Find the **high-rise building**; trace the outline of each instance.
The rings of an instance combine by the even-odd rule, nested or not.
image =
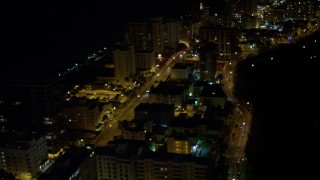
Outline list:
[[[217,52],[220,53],[224,56],[228,56],[234,54],[238,49],[238,48],[239,28],[226,28],[214,26],[204,26],[200,28],[200,41],[202,42],[206,41],[211,42],[213,42],[217,44]]]
[[[153,51],[149,51],[145,50],[147,51],[137,51],[135,52],[136,68],[137,71],[142,70],[149,70],[153,68],[151,67],[154,67],[156,63],[155,52]]]
[[[319,1],[315,2],[315,15],[318,19],[320,16],[320,1],[318,0]]]
[[[100,112],[99,109],[98,101],[94,99],[78,98],[72,98],[68,103],[65,109],[64,110],[65,120],[64,124],[66,125],[66,128],[76,129],[91,130],[95,130],[99,123]]]
[[[184,18],[180,32],[180,37],[182,41],[189,42],[195,38],[197,38],[199,34],[199,30],[202,25],[203,24],[199,21],[195,21],[194,23],[191,19],[187,19],[192,17],[190,17],[186,18]]]
[[[314,18],[315,18],[315,2],[311,0],[307,1],[295,1],[291,0],[286,2],[287,3],[284,16],[285,20],[310,20]]]
[[[46,141],[45,137],[35,133],[19,133],[9,137],[5,137],[1,136],[0,151],[0,169],[5,171],[14,175],[16,179],[37,179],[38,175],[47,168],[51,164],[48,158],[48,150]]]
[[[244,14],[248,15],[253,16],[256,14],[257,10],[257,6],[258,2],[260,4],[262,3],[258,0],[228,0],[227,2],[231,4],[233,12],[233,13],[238,14]]]
[[[250,15],[252,16],[256,15],[257,11],[257,0],[243,0],[243,8],[244,14]]]
[[[163,44],[164,50],[168,50],[170,49],[175,50],[181,38],[180,36],[181,22],[179,19],[167,19],[163,21]],[[174,50],[173,52],[175,52]]]
[[[193,0],[191,3],[190,13],[191,15],[192,21],[200,21],[201,19],[202,3],[200,0]]]
[[[218,54],[218,45],[214,43],[206,43],[201,46],[200,47],[199,53],[200,63],[200,79],[206,81],[214,81],[215,77],[216,70],[216,66]]]
[[[151,50],[157,52],[155,53],[159,53],[163,52],[163,32],[162,23],[163,19],[162,17],[158,17],[156,18],[136,19],[132,20],[127,23],[127,29],[128,37],[127,37],[129,42],[134,44],[135,50]]]
[[[63,77],[58,76],[54,77],[50,76],[38,76],[36,80],[35,77],[26,77],[26,73],[24,78],[23,76],[16,78],[12,77],[4,79],[0,82],[0,97],[1,101],[0,106],[0,116],[3,132],[15,130],[17,131],[21,129],[25,130],[36,131],[47,134],[45,135],[48,145],[48,152],[54,154],[59,152],[64,146],[66,142],[65,130],[63,126],[63,115],[62,111],[65,103],[64,97],[65,93],[65,87],[63,84]]]
[[[115,77],[118,82],[122,82],[126,80],[125,79],[135,74],[136,72],[135,58],[135,54],[134,45],[130,45],[124,44],[122,45],[116,47],[116,48],[113,52],[113,57],[114,65]]]

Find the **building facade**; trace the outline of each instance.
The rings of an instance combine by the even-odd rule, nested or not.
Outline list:
[[[63,81],[63,77],[47,77],[45,76],[41,79],[22,78],[7,79],[0,83],[0,99],[2,99],[0,108],[2,115],[1,114],[3,131],[9,131],[13,129],[17,130],[22,129],[28,129],[31,131],[37,131],[41,133],[45,133],[48,145],[48,150],[50,154],[57,154],[66,144],[66,134],[63,125],[64,118],[63,113],[63,109],[65,106],[65,100],[64,98],[66,91]]]
[[[67,128],[76,129],[91,130],[95,130],[95,128],[99,123],[100,114],[98,102],[94,100],[92,101],[89,100],[85,98],[83,99],[75,100],[74,102],[70,102],[70,103],[64,110],[65,120],[65,124]]]
[[[127,78],[135,74],[136,73],[135,54],[134,45],[128,45],[124,44],[126,45],[121,45],[117,47],[116,48],[113,52],[114,69],[115,77],[116,78],[118,82],[122,82],[126,80],[126,78]]]
[[[156,17],[158,18],[154,18],[138,19],[132,20],[127,23],[127,29],[128,37],[127,37],[129,42],[132,43],[137,51],[144,50],[149,50],[157,52],[155,53],[159,53],[163,52],[163,31],[162,24],[163,18],[161,17]]]
[[[154,152],[145,152],[138,157],[137,164],[137,180],[161,180],[165,179],[186,180],[207,180],[212,179],[212,170],[211,172],[212,163],[209,159],[193,157],[183,154],[168,153]]]
[[[200,48],[199,52],[200,64],[200,79],[204,81],[208,81],[210,82],[214,81],[216,73],[216,67],[218,55],[218,45],[214,43],[204,43]]]
[[[156,63],[155,53],[154,51],[150,51],[146,50],[147,51],[137,51],[135,52],[136,68],[137,72],[139,70],[149,70],[153,68],[151,67],[154,67]]]
[[[1,142],[0,149],[0,168],[9,173],[12,173],[16,179],[27,180],[36,180],[39,174],[47,168],[49,164],[48,155],[48,149],[46,139],[44,136],[34,136],[31,134],[23,135],[23,137],[18,137],[11,140],[6,139],[6,142]]]

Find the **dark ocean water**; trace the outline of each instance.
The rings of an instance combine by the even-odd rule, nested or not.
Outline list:
[[[127,20],[136,17],[161,16],[177,16],[184,13],[188,5],[181,0],[171,2],[167,0],[161,1],[152,1],[148,2],[136,1],[98,0],[69,0],[66,2],[48,0],[40,2],[33,1],[31,2],[20,2],[12,1],[6,6],[2,12],[4,14],[2,23],[3,31],[1,39],[4,46],[2,54],[6,56],[1,62],[2,67],[10,65],[28,64],[37,65],[41,62],[52,61],[56,63],[62,63],[87,56],[106,46],[111,46],[116,42],[122,39]]]
[[[50,70],[54,72],[58,69],[64,70],[76,63],[82,63],[91,55],[106,47],[109,49],[117,42],[122,40],[127,20],[137,17],[152,17],[156,16],[171,17],[177,17],[185,13],[190,5],[181,0],[173,1],[166,0],[160,1],[151,1],[147,2],[143,1],[105,0],[74,0],[62,1],[56,0],[36,1],[21,1],[13,0],[8,2],[0,10],[1,30],[0,37],[2,46],[1,51],[0,72],[0,76],[5,78],[21,72],[22,75],[38,71],[45,72]]]

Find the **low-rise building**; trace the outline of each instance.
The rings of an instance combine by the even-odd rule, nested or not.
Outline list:
[[[77,98],[71,100],[68,105],[64,110],[65,120],[65,124],[67,128],[73,129],[94,130],[95,130],[95,128],[99,123],[100,112],[99,109],[98,101],[94,100],[89,100],[86,98]]]

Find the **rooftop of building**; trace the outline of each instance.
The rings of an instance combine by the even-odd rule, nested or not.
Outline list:
[[[207,166],[211,161],[210,159],[201,157],[196,157],[190,154],[183,154],[171,153],[159,151],[154,152],[152,151],[143,151],[138,158],[138,162],[140,160],[148,159],[152,159],[155,161],[166,162],[170,162],[178,164],[184,164],[189,162],[201,165]]]
[[[80,166],[85,160],[85,159],[89,157],[92,152],[92,150],[85,147],[80,148],[78,147],[71,147],[65,151],[65,153],[56,159],[54,164],[44,173],[40,175],[39,179],[67,179],[78,170]]]
[[[130,121],[125,121],[124,126],[125,127],[123,127],[125,131],[138,132],[143,131],[144,129],[144,122],[139,121],[131,122],[133,121],[128,122]]]
[[[68,136],[72,139],[86,139],[93,140],[98,136],[100,132],[98,131],[89,130],[77,129],[73,129],[69,128],[67,131]]]
[[[74,96],[67,104],[67,107],[81,106],[86,107],[89,109],[93,109],[97,107],[99,105],[99,101],[96,99],[89,99],[85,97],[78,97]]]
[[[175,64],[172,68],[173,69],[186,69],[192,67],[196,66],[195,65],[190,63],[179,63]]]
[[[153,126],[152,130],[152,134],[155,135],[159,135],[164,136],[167,129],[167,127],[165,127],[158,125],[154,125],[156,126]]]
[[[130,158],[133,154],[137,153],[139,149],[145,146],[146,142],[141,140],[135,140],[121,139],[118,139],[108,142],[107,146],[100,147],[96,147],[95,152],[96,155],[101,156],[112,156],[120,158],[126,159]]]
[[[208,81],[204,81],[200,80],[202,81],[197,81],[194,83],[194,87],[203,87],[207,85],[208,83]]]
[[[221,84],[211,83],[213,84],[207,84],[202,90],[200,94],[201,97],[227,97],[226,93],[223,91],[222,86]]]
[[[188,84],[183,82],[184,83],[171,81],[169,82],[160,82],[158,86],[150,90],[149,94],[168,94],[177,95],[181,94],[188,88]]]
[[[220,120],[210,120],[203,118],[202,114],[199,114],[195,116],[189,117],[187,113],[180,113],[177,117],[172,120],[168,125],[168,128],[173,127],[180,127],[189,128],[193,128],[197,126],[202,126],[204,125],[211,129],[221,129],[224,124],[224,122]]]
[[[150,111],[163,112],[172,111],[174,109],[174,105],[172,104],[156,103],[140,103],[135,109],[135,111]]]
[[[32,144],[32,140],[38,140],[39,138],[43,138],[45,137],[36,132],[31,132],[19,131],[21,132],[7,133],[1,133],[0,140],[0,148],[22,149],[26,149],[30,148]]]

